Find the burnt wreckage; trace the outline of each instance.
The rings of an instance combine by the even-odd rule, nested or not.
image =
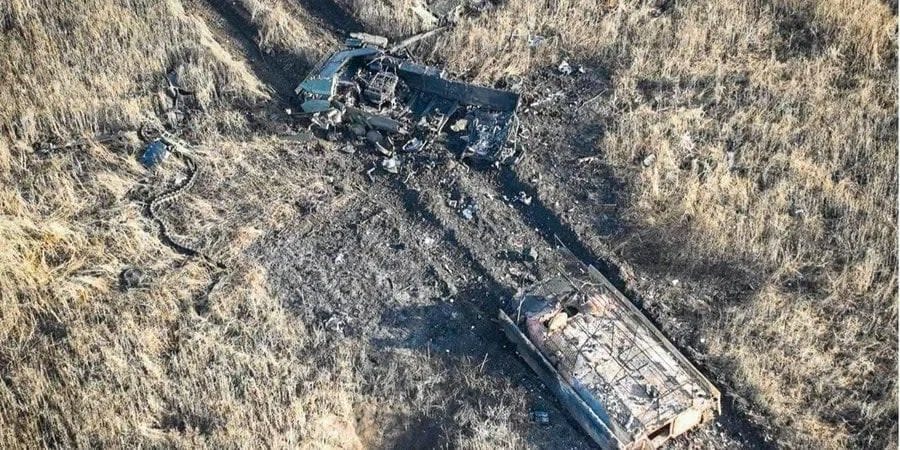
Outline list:
[[[659,330],[598,271],[563,249],[564,264],[558,277],[544,280],[514,298],[507,310],[498,312],[501,326],[520,354],[558,398],[582,429],[603,448],[645,449],[658,447],[670,439],[711,420],[720,412],[720,392],[665,338]],[[322,61],[296,89],[303,113],[309,115],[312,123],[336,141],[341,133],[356,141],[366,140],[384,157],[381,168],[397,174],[398,154],[417,154],[438,141],[462,157],[502,164],[515,159],[515,144],[509,142],[517,131],[518,93],[448,80],[441,70],[411,61],[399,53],[403,47],[439,31],[439,29],[409,39],[389,48],[387,38],[360,33],[352,34],[345,47]],[[550,420],[544,414],[536,420]]]
[[[345,43],[345,48],[333,54],[320,63],[295,90],[301,101],[301,110],[310,116],[312,123],[328,132],[336,132],[340,128],[368,141],[385,157],[390,158],[399,153],[414,153],[424,151],[438,139],[444,139],[449,149],[458,151],[460,157],[495,162],[509,162],[516,151],[508,142],[518,126],[516,111],[520,94],[446,79],[444,71],[416,63],[400,55],[401,49],[439,31],[439,29],[406,40],[388,49],[386,38],[355,32]],[[390,159],[386,159],[382,165],[391,172]]]
[[[596,269],[585,264],[563,248],[564,263],[559,276],[538,283],[515,297],[505,312],[501,309],[499,317],[505,333],[516,346],[519,353],[555,394],[585,432],[603,448],[646,449],[657,448],[670,439],[702,424],[710,422],[721,411],[719,391],[670,342],[639,310]]]

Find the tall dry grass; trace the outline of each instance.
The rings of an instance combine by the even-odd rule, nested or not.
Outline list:
[[[250,15],[252,23],[258,27],[257,43],[265,52],[278,51],[298,56],[310,61],[316,61],[322,57],[328,49],[334,47],[336,43],[335,39],[322,29],[316,27],[313,20],[306,11],[295,4],[286,2],[282,0],[241,0],[241,5]]]
[[[613,74],[604,133],[597,150],[628,184],[631,195],[628,217],[638,230],[624,246],[634,255],[653,254],[653,265],[682,260],[687,267],[671,268],[678,273],[729,266],[736,270],[702,275],[726,286],[733,272],[758,273],[761,279],[750,299],[711,305],[710,316],[698,325],[712,363],[775,429],[779,442],[796,447],[896,446],[897,278],[897,150],[896,17],[885,3],[876,1],[728,1],[677,2],[664,12],[645,2],[598,3],[576,0],[533,2],[511,0],[494,13],[465,22],[442,40],[436,51],[455,70],[487,82],[522,74],[565,57],[581,59]],[[549,38],[543,47],[529,49],[526,36],[538,34]],[[645,169],[641,162],[651,153],[656,160]]]
[[[144,118],[144,111],[155,111],[154,97],[144,94],[149,90],[155,90],[166,71],[181,70],[184,87],[196,90],[205,107],[214,99],[261,97],[258,83],[242,65],[231,58],[212,37],[204,23],[186,13],[178,1],[155,2],[126,0],[110,2],[92,1],[61,4],[57,2],[10,0],[0,12],[5,34],[0,43],[0,96],[6,100],[0,108],[3,130],[9,138],[33,141],[43,135],[71,135],[76,131],[98,132],[133,126]]]
[[[360,21],[367,31],[395,39],[403,37],[427,30],[437,26],[438,22],[437,18],[430,12],[426,0],[387,0],[379,1],[357,0],[336,0],[337,4],[349,11]]]

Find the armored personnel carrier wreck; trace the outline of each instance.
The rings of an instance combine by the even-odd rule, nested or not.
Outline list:
[[[668,440],[712,420],[720,411],[720,393],[635,306],[598,271],[565,251],[565,260],[559,276],[536,284],[513,299],[507,312],[500,311],[500,319],[506,334],[516,345],[518,352],[541,377],[588,435],[604,448],[642,449],[659,447]]]

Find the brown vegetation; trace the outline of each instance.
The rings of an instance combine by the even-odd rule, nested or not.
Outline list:
[[[323,52],[335,44],[335,40],[323,30],[316,28],[312,19],[306,11],[281,0],[241,0],[242,7],[251,15],[251,22],[257,26],[258,30],[257,42],[264,51],[276,50],[302,57],[315,61],[323,56]]]
[[[437,25],[437,18],[430,13],[424,0],[387,0],[379,1],[357,0],[336,0],[336,4],[351,12],[368,30],[392,38],[401,38],[419,32],[427,30]]]
[[[523,396],[509,381],[484,376],[476,363],[449,370],[419,355],[398,353],[375,365],[361,343],[327,338],[322,330],[300,321],[267,291],[266,273],[240,256],[262,231],[279,226],[291,208],[284,199],[315,193],[317,177],[279,168],[283,145],[275,141],[237,142],[248,121],[238,109],[268,97],[249,67],[214,38],[206,23],[178,0],[53,2],[10,0],[0,12],[0,256],[0,446],[209,445],[295,444],[366,447],[398,438],[378,426],[452,404],[468,431],[444,430],[460,446],[524,446]],[[728,266],[735,271],[711,274],[712,284],[728,284],[727,273],[753,273],[755,285],[746,301],[710,306],[713,313],[695,325],[707,343],[708,364],[728,379],[784,445],[796,447],[896,446],[897,276],[897,151],[896,16],[884,2],[873,0],[715,0],[675,3],[662,9],[636,2],[508,0],[488,14],[463,20],[430,51],[453,71],[487,83],[524,75],[566,57],[599,67],[611,73],[613,110],[596,151],[630,185],[629,219],[636,229],[619,243],[638,270],[675,259],[695,268]],[[233,268],[208,294],[209,312],[198,314],[192,304],[205,293],[217,272],[199,261],[185,261],[160,242],[138,203],[124,201],[145,175],[134,159],[137,138],[115,149],[98,145],[44,159],[30,150],[32,141],[135,128],[156,113],[161,76],[174,69],[206,112],[194,126],[202,140],[196,152],[211,171],[184,208],[210,225],[190,233]],[[317,59],[336,38],[316,28],[301,7],[275,0],[241,0],[259,31],[259,47]],[[343,2],[365,26],[395,37],[423,29],[416,2]],[[120,271],[133,264],[162,279],[149,288],[121,293],[115,284]],[[214,206],[223,199],[255,198],[246,209],[224,213]],[[424,383],[443,384],[446,398],[415,387]],[[176,177],[180,165],[173,164],[149,181]],[[545,46],[529,48],[530,35],[546,36]],[[386,379],[397,389],[373,393]],[[646,169],[639,163],[652,153],[655,162]],[[219,187],[212,178],[233,180]]]

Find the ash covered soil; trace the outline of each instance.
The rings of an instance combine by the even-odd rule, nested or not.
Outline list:
[[[608,250],[604,240],[624,228],[613,207],[605,206],[597,221],[573,227],[579,217],[595,215],[592,202],[579,201],[580,196],[602,195],[612,204],[623,199],[613,179],[604,179],[588,190],[565,174],[578,161],[558,165],[559,159],[578,158],[578,145],[564,141],[547,149],[536,149],[518,166],[501,168],[472,166],[458,161],[451,153],[439,147],[431,151],[432,168],[396,175],[377,170],[371,180],[366,172],[381,159],[361,151],[350,155],[339,150],[341,144],[318,140],[301,148],[298,156],[306,161],[301,167],[319,171],[329,183],[315,200],[299,202],[297,215],[277,231],[269,232],[249,252],[268,271],[271,290],[307,322],[320,325],[338,338],[366,341],[374,349],[369,363],[379,365],[381,356],[398,351],[414,351],[449,365],[472,361],[482,364],[485,376],[506,378],[527,390],[529,409],[517,412],[526,419],[532,409],[548,411],[552,420],[548,426],[530,425],[529,440],[541,448],[592,448],[591,444],[517,354],[494,320],[500,306],[519,289],[556,273],[560,259],[556,248],[561,242],[583,259],[603,269],[606,275],[623,287],[623,274],[615,261],[594,256]],[[752,443],[756,436],[744,420],[728,412],[714,424],[674,441],[672,446],[688,446],[700,442],[723,448]],[[419,427],[429,436],[416,438],[418,445],[429,447],[444,442],[439,431],[453,423],[454,410],[438,411]],[[579,132],[565,125],[568,117],[534,116],[523,121],[526,129]],[[690,343],[690,335],[679,328],[661,326],[679,344]],[[580,233],[596,233],[603,238],[582,241]],[[463,212],[467,205],[477,205],[471,218]],[[556,155],[539,159],[538,152]]]

